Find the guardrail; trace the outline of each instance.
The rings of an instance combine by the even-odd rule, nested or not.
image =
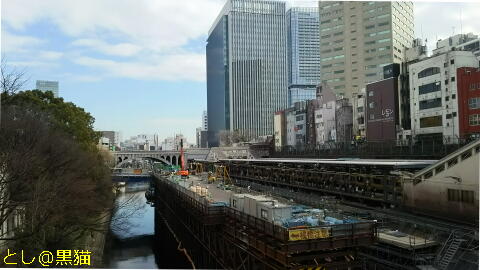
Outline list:
[[[313,158],[324,157],[335,158],[342,157],[375,158],[440,158],[454,151],[467,144],[469,140],[465,139],[445,137],[426,137],[415,141],[411,140],[370,141],[353,142],[331,142],[318,145],[305,145],[277,147],[273,149],[271,157],[306,157]]]

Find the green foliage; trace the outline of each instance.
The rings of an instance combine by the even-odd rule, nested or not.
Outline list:
[[[96,149],[95,145],[97,144],[101,134],[93,130],[94,118],[82,108],[70,102],[66,102],[61,98],[54,98],[52,91],[44,92],[37,90],[33,90],[31,91],[25,91],[14,94],[2,93],[2,105],[18,106],[24,108],[28,108],[42,111],[52,116],[51,121],[55,126],[58,129],[71,136],[72,138],[83,146],[90,150]]]
[[[44,93],[36,90],[16,93],[2,93],[0,140],[0,196],[0,213],[13,209],[21,210],[23,216],[21,225],[14,234],[13,242],[7,244],[18,249],[33,251],[64,249],[79,249],[93,232],[108,228],[102,217],[111,211],[113,204],[112,182],[109,168],[105,164],[105,159],[96,146],[100,135],[93,130],[94,118],[81,108],[60,98],[54,98],[51,92]],[[5,222],[6,215],[0,215],[0,224]]]

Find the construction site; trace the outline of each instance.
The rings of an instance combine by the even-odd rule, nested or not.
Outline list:
[[[154,205],[156,209],[155,223],[161,231],[162,222],[168,223],[197,268],[252,269],[478,269],[478,200],[480,152],[480,141],[477,140],[450,153],[441,159],[369,159],[347,158],[325,159],[303,158],[227,158],[214,161],[202,160],[189,160],[189,177],[159,170],[154,175]]]

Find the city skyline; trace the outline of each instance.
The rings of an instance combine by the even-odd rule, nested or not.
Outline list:
[[[36,79],[45,78],[59,82],[62,86],[60,96],[84,108],[96,118],[95,126],[96,130],[119,130],[127,137],[137,134],[156,133],[163,138],[175,133],[183,133],[190,141],[195,142],[195,128],[201,126],[201,115],[206,106],[205,44],[208,30],[225,2],[218,0],[206,0],[200,5],[195,1],[183,1],[166,5],[162,2],[145,1],[134,4],[114,1],[95,2],[90,4],[61,1],[7,1],[2,4],[2,51],[11,65],[26,69],[30,80],[24,89],[34,89]],[[430,51],[436,39],[445,38],[453,33],[468,32],[478,33],[480,22],[473,20],[480,8],[473,3],[442,3],[416,2],[415,7],[415,37],[427,39]],[[114,5],[120,13],[103,16]],[[89,12],[79,12],[87,6],[93,10]],[[192,17],[197,18],[194,25],[188,19]],[[140,20],[135,14],[144,14]],[[123,21],[131,22],[128,26]],[[127,19],[117,20],[122,17]]]

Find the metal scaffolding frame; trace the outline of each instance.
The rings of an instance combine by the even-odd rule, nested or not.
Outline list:
[[[330,226],[329,237],[324,238],[290,242],[288,229],[263,220],[226,206],[211,205],[204,197],[199,196],[187,189],[160,176],[156,176],[155,185],[156,202],[155,200],[156,214],[167,219],[188,249],[192,250],[192,257],[198,267],[203,268],[250,269],[294,269],[324,267],[328,269],[355,269],[362,268],[364,261],[358,259],[358,248],[362,246],[368,246],[374,243],[376,231],[376,223],[370,222],[334,225]]]

